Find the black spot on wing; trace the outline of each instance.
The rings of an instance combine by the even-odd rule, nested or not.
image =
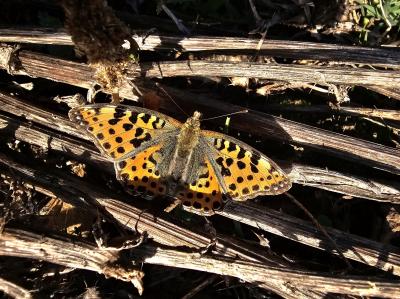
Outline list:
[[[231,176],[231,173],[229,169],[224,167],[222,167],[221,170],[221,175],[224,176]]]
[[[241,161],[237,161],[237,164],[238,168],[242,170],[243,169],[247,166],[246,165],[245,163]]]
[[[217,164],[221,166],[223,166],[223,159],[224,161],[223,157],[218,157],[216,160]]]
[[[157,162],[154,158],[152,153],[149,158],[149,161],[155,165],[157,164]]]
[[[122,120],[119,118],[113,118],[115,119],[111,119],[107,122],[111,125],[115,125],[120,121]]]
[[[245,157],[245,153],[246,151],[242,148],[241,147],[237,156],[238,159],[241,159]]]
[[[233,159],[231,158],[227,158],[225,162],[226,162],[227,167],[230,167],[233,163]]]
[[[134,126],[130,123],[127,123],[123,124],[123,129],[124,127],[125,131],[128,131],[132,129],[133,127]]]
[[[127,164],[127,162],[126,161],[122,161],[118,163],[118,167],[121,169],[125,168]]]
[[[251,162],[255,165],[258,165],[259,160],[261,159],[261,155],[257,152],[252,152],[251,159],[250,157]]]
[[[160,118],[156,117],[156,120],[152,123],[152,127],[155,129],[160,129],[164,127],[165,125],[165,121],[161,120]]]
[[[230,170],[227,168],[225,166],[223,162],[225,160],[221,157],[218,157],[216,160],[217,164],[221,167],[221,175],[224,176],[230,176],[231,174]]]
[[[259,159],[255,158],[257,157],[252,156],[250,159],[252,164],[257,165],[258,165]]]
[[[200,179],[204,178],[208,178],[209,176],[209,171],[208,171],[205,173],[200,175],[199,178]]]
[[[130,143],[136,148],[138,147],[144,142],[151,140],[151,135],[148,133],[146,133],[143,138],[134,138],[130,140]]]
[[[193,207],[196,209],[201,209],[202,206],[201,203],[200,203],[196,201],[193,203]]]
[[[119,119],[125,116],[126,115],[126,111],[125,108],[121,107],[122,106],[117,106],[116,109],[116,111],[113,116],[114,116],[115,119]]]
[[[151,117],[149,114],[143,114],[145,115],[141,116],[141,120],[145,123],[147,124],[149,121]]]
[[[222,150],[225,148],[224,140],[222,139],[214,139],[214,145],[216,148],[216,149],[221,151]]]
[[[251,171],[254,173],[258,173],[259,171],[257,167],[255,165],[251,164]]]
[[[138,137],[143,134],[144,130],[143,129],[139,127],[140,128],[137,128],[135,133],[135,137]]]
[[[122,147],[118,147],[117,150],[117,152],[121,154],[125,152],[125,149]]]
[[[221,206],[221,205],[218,201],[214,201],[213,204],[213,208],[214,210],[218,210]]]
[[[132,124],[136,124],[137,122],[137,114],[135,114],[132,112],[131,116],[128,118],[129,120]]]
[[[229,145],[227,149],[228,152],[231,152],[236,150],[236,144],[232,143],[234,142],[229,142]]]

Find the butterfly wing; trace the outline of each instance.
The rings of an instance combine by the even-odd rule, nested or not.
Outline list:
[[[203,137],[208,146],[210,159],[222,189],[234,200],[243,201],[253,198],[260,195],[277,195],[283,193],[291,188],[291,183],[284,171],[270,159],[258,151],[246,144],[238,140],[227,135],[211,131],[202,131]]]
[[[125,187],[128,192],[134,192],[151,198],[157,196],[162,196],[167,194],[167,184],[164,178],[161,177],[158,168],[162,158],[162,144],[158,144],[151,146],[140,152],[135,155],[121,161],[115,162],[116,178],[123,182]]]
[[[94,104],[74,108],[70,110],[69,115],[70,119],[76,123],[88,133],[92,138],[97,146],[105,156],[115,161],[124,159],[133,154],[140,151],[149,146],[159,143],[159,141],[175,133],[182,124],[176,120],[163,114],[146,109],[138,107],[122,105]]]
[[[169,196],[180,200],[184,209],[194,213],[207,216],[212,215],[214,210],[220,209],[223,205],[223,200],[225,196],[221,190],[216,176],[210,162],[206,160],[200,147],[195,148],[192,156],[191,165],[192,177],[193,181],[189,184],[183,184],[175,182],[172,177],[167,175],[165,169],[169,167],[169,164],[175,151],[176,139],[172,137],[164,139],[161,143],[149,147],[133,156],[115,163],[115,167],[117,178],[123,182],[128,192],[133,192],[138,193],[147,198],[151,198],[155,196]]]
[[[199,166],[194,166],[199,168],[198,177],[191,183],[185,186],[176,196],[182,203],[183,208],[188,211],[197,214],[207,216],[214,214],[214,211],[222,208],[226,200],[226,196],[222,190],[211,162],[207,158],[199,163]],[[203,160],[205,157],[203,154]]]

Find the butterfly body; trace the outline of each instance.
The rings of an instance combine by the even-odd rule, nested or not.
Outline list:
[[[275,163],[258,151],[246,144],[227,135],[211,131],[200,130],[200,113],[196,112],[184,123],[157,112],[137,107],[120,105],[95,104],[75,108],[70,111],[69,115],[72,120],[89,133],[102,153],[114,162],[117,177],[129,191],[140,193],[148,197],[164,196],[179,199],[186,210],[204,215],[212,215],[213,211],[222,208],[227,199],[244,200],[260,195],[276,195],[284,192],[292,186],[285,174]]]
[[[189,118],[182,126],[176,138],[175,144],[176,144],[172,158],[170,161],[169,170],[165,175],[166,177],[170,177],[177,181],[182,185],[192,182],[195,178],[193,173],[196,168],[196,166],[199,162],[199,158],[196,154],[196,148],[198,147],[200,136],[200,118],[201,114],[199,112],[195,112],[193,116]]]

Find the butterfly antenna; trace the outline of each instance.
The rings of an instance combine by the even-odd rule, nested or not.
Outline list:
[[[176,102],[167,92],[163,87],[158,84],[160,83],[156,83],[156,86],[171,100],[181,112],[183,112],[188,118],[189,116]]]
[[[202,121],[210,120],[218,118],[225,117],[237,114],[247,113],[250,112],[246,109],[244,110],[243,110],[235,112],[222,115],[214,117],[204,119],[200,120]]]

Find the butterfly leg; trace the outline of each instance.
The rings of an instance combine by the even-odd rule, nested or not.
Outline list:
[[[173,202],[163,210],[168,213],[169,213],[174,210],[174,209],[182,204],[182,202],[179,198],[175,198]]]
[[[98,214],[95,222],[92,227],[92,234],[98,247],[104,250],[121,250],[133,248],[138,246],[144,242],[146,236],[145,234],[129,235],[125,233],[125,231],[120,230],[118,226],[114,227],[119,231],[119,236],[111,237],[112,228],[108,227],[107,228],[107,233],[104,228],[106,228],[104,225],[107,223],[102,215]],[[107,222],[110,224],[118,225],[119,224]]]
[[[217,244],[217,235],[216,230],[213,225],[211,221],[210,221],[205,217],[206,224],[205,225],[205,231],[209,234],[211,238],[209,243],[205,247],[201,248],[200,249],[200,254],[203,255],[207,254],[215,248]]]

